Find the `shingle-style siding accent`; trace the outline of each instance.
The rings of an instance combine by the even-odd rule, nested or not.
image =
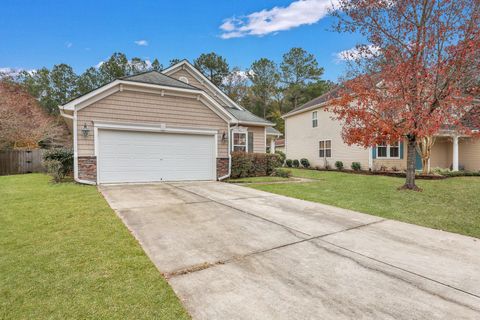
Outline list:
[[[217,179],[224,176],[228,174],[229,158],[217,158]]]
[[[189,72],[184,69],[178,68],[178,69],[168,75],[171,77],[178,79],[181,77],[186,77],[188,80],[190,85],[205,91],[208,95],[217,101],[220,105],[224,106],[226,105],[218,95],[211,89],[205,84],[201,82],[200,82]]]
[[[154,124],[166,124],[167,127],[208,129],[218,131],[218,157],[227,157],[228,143],[221,140],[223,132],[227,132],[228,129],[226,121],[222,119],[201,101],[197,100],[196,95],[184,96],[174,96],[167,93],[163,96],[158,93],[153,93],[139,92],[124,90],[125,91],[115,93],[98,101],[93,104],[78,111],[77,117],[78,135],[78,156],[94,156],[94,146],[93,129],[86,139],[82,134],[81,129],[85,123],[92,129],[92,121],[101,121],[135,123]]]
[[[322,108],[290,116],[285,119],[286,155],[288,159],[296,159],[307,158],[312,166],[325,167],[324,159],[319,157],[319,140],[332,140],[332,157],[327,159],[329,165],[333,168],[336,161],[342,161],[346,169],[350,167],[352,162],[360,162],[363,169],[368,169],[368,160],[369,158],[368,149],[358,146],[349,146],[343,142],[341,135],[341,122],[331,119],[332,113]],[[317,111],[318,127],[312,127],[312,111]]]
[[[78,175],[79,179],[89,181],[96,182],[97,170],[96,156],[80,156],[77,158],[78,164]]]

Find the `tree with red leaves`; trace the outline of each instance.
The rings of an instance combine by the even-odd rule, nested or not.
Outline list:
[[[415,168],[416,146],[427,137],[431,137],[447,126],[463,133],[472,133],[468,126],[463,125],[462,119],[475,108],[473,101],[479,93],[478,83],[480,39],[480,2],[476,0],[404,0],[400,1],[382,0],[339,0],[334,14],[337,18],[336,30],[340,32],[360,32],[369,42],[346,52],[345,60],[349,60],[349,80],[345,81],[333,108],[336,118],[343,122],[343,139],[350,144],[357,144],[367,147],[382,143],[392,143],[405,139],[407,143],[407,178],[403,188],[419,190],[415,183]]]
[[[0,81],[0,150],[11,149],[31,149],[38,148],[40,142],[48,139],[52,139],[64,133],[61,126],[56,123],[53,117],[48,115],[41,107],[38,103],[21,85],[6,81]]]

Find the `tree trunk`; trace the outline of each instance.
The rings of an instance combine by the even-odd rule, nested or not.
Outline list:
[[[421,190],[416,186],[415,181],[415,174],[416,152],[416,137],[409,136],[408,138],[407,151],[407,164],[406,177],[406,181],[402,189],[405,189],[419,191]]]

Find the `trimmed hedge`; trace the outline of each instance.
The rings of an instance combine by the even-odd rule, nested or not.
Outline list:
[[[267,176],[271,175],[275,168],[281,166],[281,162],[279,156],[275,154],[265,153],[253,153],[237,152],[233,152],[232,157],[231,178],[237,178],[254,177]]]

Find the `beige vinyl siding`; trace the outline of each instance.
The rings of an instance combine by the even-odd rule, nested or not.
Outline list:
[[[181,77],[186,77],[188,80],[190,85],[205,91],[208,95],[217,101],[220,105],[224,106],[226,105],[217,94],[206,85],[203,83],[197,80],[197,78],[193,76],[190,72],[185,69],[178,68],[172,72],[171,72],[167,75],[178,80]]]
[[[197,100],[196,95],[186,96],[181,96],[171,95],[167,91],[163,97],[158,93],[135,92],[135,91],[123,90],[125,91],[115,93],[92,104],[82,109],[77,113],[78,143],[78,156],[90,156],[94,155],[94,146],[93,129],[87,138],[83,137],[81,130],[85,122],[91,130],[93,127],[93,121],[99,121],[120,122],[146,124],[166,124],[167,127],[186,128],[211,129],[218,131],[218,157],[228,157],[228,146],[227,142],[221,140],[222,134],[228,130],[226,121],[222,119],[201,101]]]
[[[368,169],[368,161],[369,157],[368,150],[362,147],[354,145],[350,146],[343,142],[341,135],[341,122],[331,119],[332,113],[321,108],[290,116],[285,119],[286,154],[288,159],[296,159],[307,158],[312,166],[325,167],[324,159],[319,157],[319,140],[332,140],[332,157],[327,159],[329,165],[333,168],[336,161],[342,161],[346,169],[350,167],[352,162],[360,162],[363,169]],[[312,127],[312,111],[317,111],[318,127]]]
[[[254,134],[253,139],[253,144],[254,148],[253,152],[258,153],[265,153],[266,151],[265,138],[265,127],[248,127],[248,131],[253,133]]]
[[[431,153],[430,166],[432,168],[449,168],[452,163],[453,155],[452,156],[453,150],[452,142],[449,139],[438,137],[432,147]]]
[[[460,165],[464,166],[465,170],[472,171],[480,171],[480,138],[464,138],[460,139],[459,148],[459,161]]]

